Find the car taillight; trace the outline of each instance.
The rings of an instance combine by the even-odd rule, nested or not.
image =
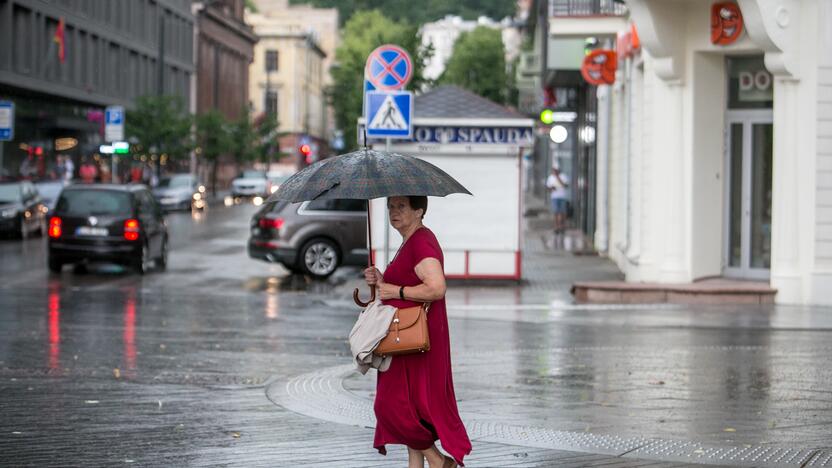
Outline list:
[[[266,229],[279,229],[283,226],[284,222],[284,218],[261,218],[259,221],[259,227]]]
[[[138,240],[139,237],[140,227],[139,221],[135,219],[129,219],[124,222],[124,237],[126,240],[133,241]]]
[[[62,222],[61,218],[57,217],[50,218],[48,234],[50,238],[59,238],[62,233]]]

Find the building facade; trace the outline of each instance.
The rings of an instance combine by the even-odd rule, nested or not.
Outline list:
[[[76,159],[94,154],[103,139],[104,106],[123,105],[129,109],[138,96],[168,94],[179,95],[187,102],[190,96],[190,78],[194,71],[192,56],[194,21],[188,0],[136,0],[128,2],[92,2],[76,0],[37,1],[33,0],[0,0],[0,82],[0,100],[9,100],[15,103],[15,132],[13,141],[0,143],[0,174],[15,176],[21,161],[35,148],[40,173],[49,169],[59,154]],[[63,24],[62,44],[54,38],[61,20]]]
[[[630,282],[686,283],[714,276],[764,281],[776,289],[778,303],[832,304],[832,3],[821,0],[740,0],[736,2],[629,0],[630,22],[636,25],[640,48],[624,42],[614,85],[598,87],[598,156],[596,194],[598,203],[595,245],[617,263]]]
[[[249,67],[254,57],[254,47],[258,39],[253,31],[244,21],[244,0],[221,0],[213,2],[194,2],[192,8],[196,18],[195,41],[196,47],[194,56],[196,67],[193,105],[193,110],[199,114],[215,109],[231,120],[237,119],[249,105]]]
[[[261,0],[256,3],[258,11],[247,13],[247,22],[252,25],[259,41],[255,49],[255,56],[250,71],[251,78],[249,86],[252,108],[256,115],[270,115],[277,120],[279,132],[283,135],[280,140],[281,151],[300,157],[299,149],[301,145],[308,144],[312,151],[308,162],[327,155],[333,135],[333,112],[327,102],[326,87],[332,82],[329,72],[338,44],[338,15],[336,9],[322,9],[301,5],[289,5],[287,0]]]
[[[486,17],[481,17],[476,20],[465,20],[458,16],[449,15],[444,18],[430,23],[426,23],[420,27],[421,40],[423,46],[433,45],[434,53],[428,60],[423,71],[425,78],[432,80],[438,79],[444,70],[447,62],[453,54],[454,45],[458,37],[464,32],[472,32],[477,26],[482,26],[500,30],[506,57],[506,64],[511,64],[521,51],[522,35],[511,18],[506,18],[499,23]]]

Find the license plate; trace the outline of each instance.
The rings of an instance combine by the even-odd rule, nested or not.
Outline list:
[[[86,236],[108,236],[108,230],[105,228],[103,228],[82,226],[77,228],[76,233],[77,235]]]
[[[165,204],[172,204],[177,202],[177,200],[173,198],[162,198],[160,201],[160,203]]]

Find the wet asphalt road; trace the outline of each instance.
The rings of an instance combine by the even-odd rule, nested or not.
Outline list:
[[[288,403],[267,398],[266,393],[292,378],[350,363],[345,339],[357,311],[347,299],[360,280],[358,269],[343,269],[325,283],[288,275],[283,268],[248,259],[245,250],[249,218],[254,206],[214,207],[200,217],[178,212],[167,217],[172,238],[169,270],[142,277],[115,267],[95,267],[86,272],[47,273],[44,239],[0,240],[0,466],[296,466],[405,466],[405,453],[395,448],[385,459],[371,449],[372,429],[332,423],[325,410],[337,401],[301,391],[297,397],[322,410],[320,418],[310,417]],[[832,310],[792,307],[575,307],[566,303],[564,291],[574,277],[608,274],[602,261],[562,256],[528,244],[525,265],[529,282],[519,286],[454,286],[448,296],[457,389],[463,419],[470,425],[490,422],[603,437],[609,436],[691,442],[723,447],[773,446],[804,450],[817,467],[832,442]],[[579,453],[559,445],[524,442],[526,431],[502,436],[498,431],[475,444],[469,466],[659,466],[664,454],[622,459],[590,446]],[[361,405],[372,398],[373,378],[350,375],[335,383]],[[349,424],[352,409],[333,408]]]

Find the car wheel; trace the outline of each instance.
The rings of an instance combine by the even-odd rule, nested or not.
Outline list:
[[[165,238],[162,243],[160,255],[156,260],[156,267],[161,271],[165,271],[167,266],[168,256],[168,245],[167,238]]]
[[[146,242],[142,244],[141,257],[134,262],[134,268],[138,274],[143,275],[149,272],[148,265],[150,261],[150,255],[148,246]]]
[[[303,272],[319,278],[325,278],[332,274],[339,265],[339,259],[338,248],[333,242],[326,239],[313,239],[304,245],[300,252],[299,260],[299,264]]]
[[[63,267],[63,263],[55,259],[50,257],[48,261],[48,267],[50,272],[57,274],[61,273]]]

